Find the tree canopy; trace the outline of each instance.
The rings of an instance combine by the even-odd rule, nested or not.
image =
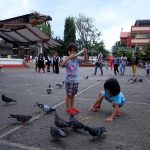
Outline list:
[[[75,43],[76,41],[76,31],[75,27],[74,18],[72,17],[68,17],[65,19],[64,34],[64,44],[66,48],[68,44],[71,43]]]
[[[52,37],[52,33],[53,34],[51,30],[51,26],[49,22],[48,21],[45,25],[45,23],[38,25],[38,28],[50,38]]]

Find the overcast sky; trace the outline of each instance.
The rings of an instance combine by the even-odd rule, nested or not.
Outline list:
[[[50,22],[53,33],[54,31],[54,36],[59,36],[62,40],[63,38],[65,18],[70,16],[77,17],[78,17],[79,13],[80,13],[86,16],[86,17],[90,17],[94,19],[94,24],[99,30],[102,34],[101,38],[104,42],[106,49],[110,50],[111,48],[115,43],[115,42],[119,40],[120,33],[122,27],[124,32],[126,31],[130,31],[132,25],[134,25],[135,21],[138,19],[150,19],[149,7],[150,5],[150,0],[0,0],[0,20],[6,19],[20,15],[24,15],[25,14],[30,13],[33,11],[37,11],[41,13],[46,15],[50,15],[52,17],[52,21]]]

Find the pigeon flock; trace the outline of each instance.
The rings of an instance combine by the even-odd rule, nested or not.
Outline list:
[[[55,139],[63,138],[67,136],[66,129],[71,128],[76,131],[80,130],[87,131],[91,136],[96,137],[100,137],[105,133],[103,132],[107,132],[105,127],[90,127],[84,124],[77,120],[74,115],[70,115],[70,116],[67,121],[59,116],[55,108],[51,107],[48,105],[47,104],[35,103],[35,105],[34,106],[38,108],[45,113],[48,114],[54,113],[54,122],[55,126],[51,126],[50,129],[50,135]],[[9,114],[8,118],[12,118],[17,120],[19,122],[24,125],[25,123],[30,122],[31,119],[32,121],[32,116],[30,115],[25,115],[13,114]],[[11,103],[17,103],[17,100],[15,100],[9,97],[2,94],[2,101],[6,103],[6,105],[7,105]],[[51,94],[52,92],[52,87],[49,83],[48,89],[46,90],[48,94]],[[64,86],[64,81],[63,81],[59,83],[55,85],[60,88]],[[86,76],[85,79],[88,79],[88,76]]]
[[[138,78],[132,79],[132,78],[128,80],[130,83],[140,82],[141,84],[143,81],[143,79],[136,79]]]
[[[55,113],[55,117],[54,122],[56,127],[50,127],[50,133],[51,135],[54,139],[63,138],[67,136],[66,130],[67,128],[71,128],[76,131],[81,130],[86,131],[93,137],[101,137],[103,136],[105,132],[107,132],[105,127],[90,127],[86,125],[85,125],[76,119],[74,115],[71,114],[68,121],[65,120],[59,116],[58,115],[56,111]]]

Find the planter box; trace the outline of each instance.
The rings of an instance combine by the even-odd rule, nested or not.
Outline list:
[[[7,58],[0,58],[0,65],[4,68],[15,68],[26,67],[26,64],[25,64],[23,59],[19,59]]]

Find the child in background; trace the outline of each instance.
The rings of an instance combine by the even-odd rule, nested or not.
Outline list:
[[[147,77],[149,75],[150,71],[150,62],[148,61],[147,61],[145,66]]]
[[[99,94],[97,98],[95,103],[94,104],[89,110],[91,111],[96,109],[100,109],[101,107],[102,100],[105,98],[107,101],[111,103],[113,108],[114,108],[114,110],[110,116],[106,118],[106,122],[112,122],[115,116],[119,116],[121,115],[119,111],[119,108],[122,107],[125,102],[125,97],[121,91],[120,93],[120,86],[118,82],[115,78],[111,78],[107,80],[106,81],[104,84],[104,91],[99,90]]]
[[[69,54],[69,56],[65,58],[63,62],[61,64],[62,67],[66,67],[65,85],[66,89],[66,113],[72,114],[76,114],[79,113],[79,110],[74,108],[74,98],[77,93],[78,89],[79,79],[79,64],[84,61],[86,61],[88,60],[87,49],[85,48],[83,48],[84,52],[84,58],[83,60],[79,59],[78,59],[76,55],[78,50],[77,49],[77,45],[73,43],[70,43],[67,48],[67,50]]]

